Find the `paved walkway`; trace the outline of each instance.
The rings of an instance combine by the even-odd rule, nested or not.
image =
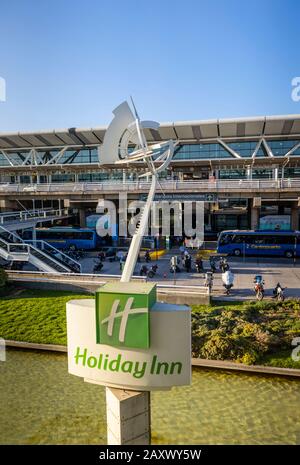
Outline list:
[[[266,258],[247,258],[245,263],[242,259],[229,258],[230,267],[235,276],[234,287],[229,298],[242,299],[254,299],[253,283],[253,279],[256,274],[262,274],[265,282],[266,297],[272,297],[272,292],[278,281],[286,288],[286,297],[300,297],[300,261],[294,266],[291,260],[283,258]],[[196,285],[204,285],[204,274],[193,271],[189,273],[182,271],[174,276],[169,270],[169,264],[170,258],[173,253],[168,253],[160,258],[158,261],[152,261],[147,265],[149,269],[153,264],[158,264],[158,271],[154,278],[150,280],[159,282],[165,284]],[[221,277],[221,272],[214,273],[213,296],[225,298]],[[110,262],[106,260],[100,274],[120,274],[120,267],[118,262]],[[95,256],[85,258],[81,261],[83,273],[91,273],[94,265]],[[135,274],[138,275],[141,267],[145,263],[144,260],[136,265]],[[208,261],[204,261],[204,269],[208,271],[209,267]]]
[[[253,282],[255,274],[262,274],[265,282],[265,298],[272,298],[272,291],[279,281],[282,286],[287,288],[285,292],[286,297],[295,297],[300,298],[300,258],[294,267],[292,260],[283,258],[247,258],[245,263],[243,259],[233,258],[229,258],[228,261],[231,269],[235,277],[234,282],[234,286],[229,297],[225,296],[221,278],[221,274],[218,270],[214,275],[213,296],[217,298],[228,299],[254,299]],[[158,282],[162,284],[174,284],[190,286],[203,286],[205,278],[204,273],[197,273],[194,268],[190,274],[182,271],[174,276],[169,270],[169,264],[170,258],[173,253],[168,253],[156,261],[152,261],[146,265],[150,268],[154,264],[158,264],[158,270],[156,275],[148,281]],[[101,272],[95,274],[103,275],[108,274],[117,275],[121,275],[119,261],[111,262],[105,260]],[[94,251],[81,260],[83,273],[93,273],[94,263],[97,254]],[[143,259],[136,267],[135,271],[135,275],[139,275],[140,268],[145,263]],[[204,269],[209,270],[209,262],[204,260]],[[29,265],[25,265],[24,270],[34,269]]]

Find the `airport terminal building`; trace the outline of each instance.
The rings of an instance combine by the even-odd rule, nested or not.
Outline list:
[[[271,216],[288,222],[291,229],[299,229],[300,184],[300,115],[253,117],[248,118],[162,123],[158,130],[146,129],[145,134],[149,144],[172,139],[177,143],[172,161],[167,170],[161,177],[161,185],[165,193],[172,194],[177,200],[188,194],[190,199],[205,200],[205,228],[207,233],[215,234],[225,229],[258,229],[263,222],[264,217]],[[80,225],[84,227],[86,214],[95,212],[99,199],[104,198],[117,202],[119,193],[126,191],[129,199],[139,199],[149,191],[149,185],[146,178],[138,178],[144,172],[141,163],[122,165],[121,169],[108,165],[100,165],[102,145],[106,127],[84,128],[74,128],[37,132],[0,133],[0,212],[51,207],[65,207],[77,210]]]

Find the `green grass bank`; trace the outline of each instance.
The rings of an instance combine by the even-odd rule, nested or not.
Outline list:
[[[192,345],[193,357],[222,360],[231,360],[242,363],[251,364],[265,364],[265,365],[300,369],[300,362],[293,360],[291,356],[293,348],[291,344],[293,339],[300,336],[300,300],[288,300],[282,303],[272,301],[254,302],[214,302],[210,306],[202,305],[192,307]],[[0,297],[0,337],[11,340],[40,343],[66,345],[66,314],[65,310],[66,302],[72,299],[92,298],[91,294],[77,294],[66,291],[23,290],[20,294],[14,290],[9,294]]]

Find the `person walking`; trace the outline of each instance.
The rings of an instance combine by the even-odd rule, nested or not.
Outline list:
[[[192,262],[191,256],[189,253],[186,257],[186,271],[189,273],[191,270],[191,260]]]

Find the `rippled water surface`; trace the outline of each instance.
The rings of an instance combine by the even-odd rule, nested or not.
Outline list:
[[[191,387],[174,388],[170,391],[152,393],[152,443],[160,444],[300,444],[300,381],[277,377],[266,377],[201,369],[193,370],[193,383]],[[105,404],[105,388],[86,383],[81,379],[67,373],[67,356],[63,354],[30,351],[8,350],[6,362],[0,362],[0,385],[1,389],[0,420],[0,444],[106,444]]]

